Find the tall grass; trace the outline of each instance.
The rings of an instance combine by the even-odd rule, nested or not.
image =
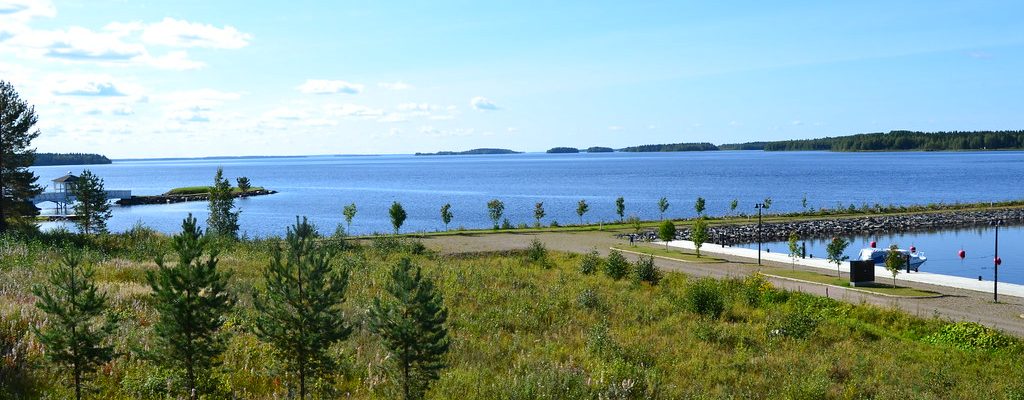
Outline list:
[[[777,290],[761,278],[715,280],[665,272],[657,286],[581,272],[581,256],[545,250],[544,263],[534,262],[529,251],[445,256],[431,252],[414,240],[381,237],[362,247],[347,247],[336,255],[356,259],[345,309],[355,330],[351,338],[332,349],[340,368],[314,385],[319,398],[391,398],[395,387],[384,349],[366,327],[366,311],[373,298],[381,295],[390,266],[402,257],[410,257],[435,281],[450,311],[449,324],[452,343],[448,365],[428,395],[432,398],[494,399],[579,398],[1004,398],[1024,394],[1021,342],[975,325],[960,327],[941,320],[916,318],[901,312]],[[67,394],[61,373],[43,364],[42,350],[33,340],[28,327],[44,323],[32,305],[31,285],[41,283],[64,246],[82,246],[97,265],[97,274],[124,323],[117,336],[116,348],[123,356],[102,367],[93,385],[99,399],[163,399],[181,396],[180,371],[160,369],[142,356],[151,339],[155,315],[147,300],[148,289],[139,278],[152,267],[151,254],[165,248],[167,238],[140,231],[98,239],[69,237],[65,240],[0,238],[0,344],[15,343],[22,358],[16,363],[0,360],[15,370],[0,392],[18,396],[60,398]],[[239,294],[238,307],[229,315],[222,333],[230,338],[220,367],[207,378],[217,392],[212,398],[286,398],[295,385],[269,347],[253,336],[251,293],[262,285],[262,274],[274,240],[225,243],[220,265],[234,272],[230,288]]]

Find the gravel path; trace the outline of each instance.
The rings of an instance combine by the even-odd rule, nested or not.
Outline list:
[[[993,303],[991,294],[953,288],[906,282],[901,282],[907,286],[942,293],[944,297],[922,299],[894,298],[810,283],[802,283],[777,279],[769,279],[776,287],[820,295],[856,304],[864,303],[885,307],[901,309],[908,313],[923,317],[937,317],[954,321],[971,321],[994,327],[1024,338],[1024,299],[1010,296],[1000,296],[1000,303]],[[478,233],[427,237],[423,239],[425,245],[443,254],[524,249],[535,237],[552,250],[581,253],[595,249],[606,256],[611,246],[628,246],[628,240],[616,239],[611,232],[525,232],[521,233]],[[759,270],[755,260],[736,257],[715,256],[729,260],[726,264],[718,263],[708,264],[655,259],[656,265],[663,269],[677,271],[696,276],[728,277],[750,275]],[[767,266],[790,268],[789,264],[765,262]],[[635,259],[634,255],[624,254],[628,259]]]

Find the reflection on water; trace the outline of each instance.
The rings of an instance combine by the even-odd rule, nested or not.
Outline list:
[[[928,258],[921,268],[921,272],[926,272],[972,278],[977,279],[980,275],[984,281],[992,281],[994,273],[993,261],[995,254],[995,228],[989,226],[973,228],[927,232],[904,233],[846,238],[852,241],[845,254],[853,259],[857,257],[861,249],[869,247],[871,241],[876,241],[879,248],[887,248],[894,243],[904,249],[914,246]],[[1024,284],[1024,226],[1004,226],[999,228],[999,255],[1002,260],[999,270],[999,280],[1012,283]],[[800,241],[806,245],[808,255],[820,258],[827,256],[825,250],[830,239],[810,239]],[[766,251],[788,253],[788,242],[771,242],[762,244],[762,249]],[[967,253],[963,260],[959,259],[958,252],[961,248]],[[757,243],[740,245],[747,248],[757,248]]]

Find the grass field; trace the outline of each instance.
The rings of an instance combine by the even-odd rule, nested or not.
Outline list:
[[[844,278],[811,271],[801,270],[791,270],[774,268],[764,270],[765,274],[778,276],[825,284],[842,287],[851,287],[848,277]],[[898,285],[894,288],[890,283],[876,282],[866,286],[857,286],[856,289],[871,292],[898,296],[927,297],[939,295],[940,293],[908,287]],[[881,280],[885,281],[884,276]]]
[[[550,252],[539,262],[531,261],[525,251],[442,256],[426,250],[414,240],[379,236],[358,247],[340,250],[334,262],[349,264],[352,274],[343,316],[354,326],[354,335],[331,350],[339,366],[314,384],[315,398],[395,398],[395,387],[385,350],[366,326],[368,304],[381,294],[390,266],[407,256],[436,282],[450,311],[448,325],[453,341],[445,369],[429,393],[429,398],[491,399],[792,398],[969,399],[1020,398],[1024,393],[1024,352],[1019,341],[983,327],[914,317],[900,312],[779,290],[757,277],[727,280],[699,279],[668,271],[658,285],[580,273],[581,255]],[[92,381],[92,399],[181,399],[181,372],[162,368],[137,352],[152,341],[154,313],[144,275],[155,268],[152,257],[167,250],[168,239],[143,227],[123,234],[89,238],[63,233],[31,239],[0,237],[0,393],[0,398],[69,398],[68,375],[45,362],[29,327],[44,324],[29,288],[45,282],[47,271],[68,247],[83,251],[96,267],[98,279],[124,322],[114,342],[121,356],[102,367]],[[229,340],[221,365],[206,375],[209,398],[285,399],[295,381],[284,374],[278,357],[253,335],[251,294],[260,288],[272,241],[224,242],[219,265],[233,273],[229,287],[240,298],[222,332]]]
[[[688,262],[715,263],[723,263],[728,261],[723,259],[711,257],[707,255],[697,256],[694,252],[686,251],[676,248],[667,248],[662,245],[641,243],[634,246],[612,247],[616,250],[628,252],[639,253]]]

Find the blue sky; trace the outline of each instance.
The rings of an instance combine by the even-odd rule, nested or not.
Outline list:
[[[268,154],[377,154],[496,147],[538,152],[554,146],[588,147],[702,141],[717,143],[816,137],[898,129],[933,130],[1020,129],[1024,63],[1024,3],[1008,1],[940,2],[731,2],[723,6],[712,2],[416,2],[66,1],[0,0],[0,79],[12,81],[26,99],[37,106],[42,134],[35,143],[39,151],[99,152],[116,158]]]

